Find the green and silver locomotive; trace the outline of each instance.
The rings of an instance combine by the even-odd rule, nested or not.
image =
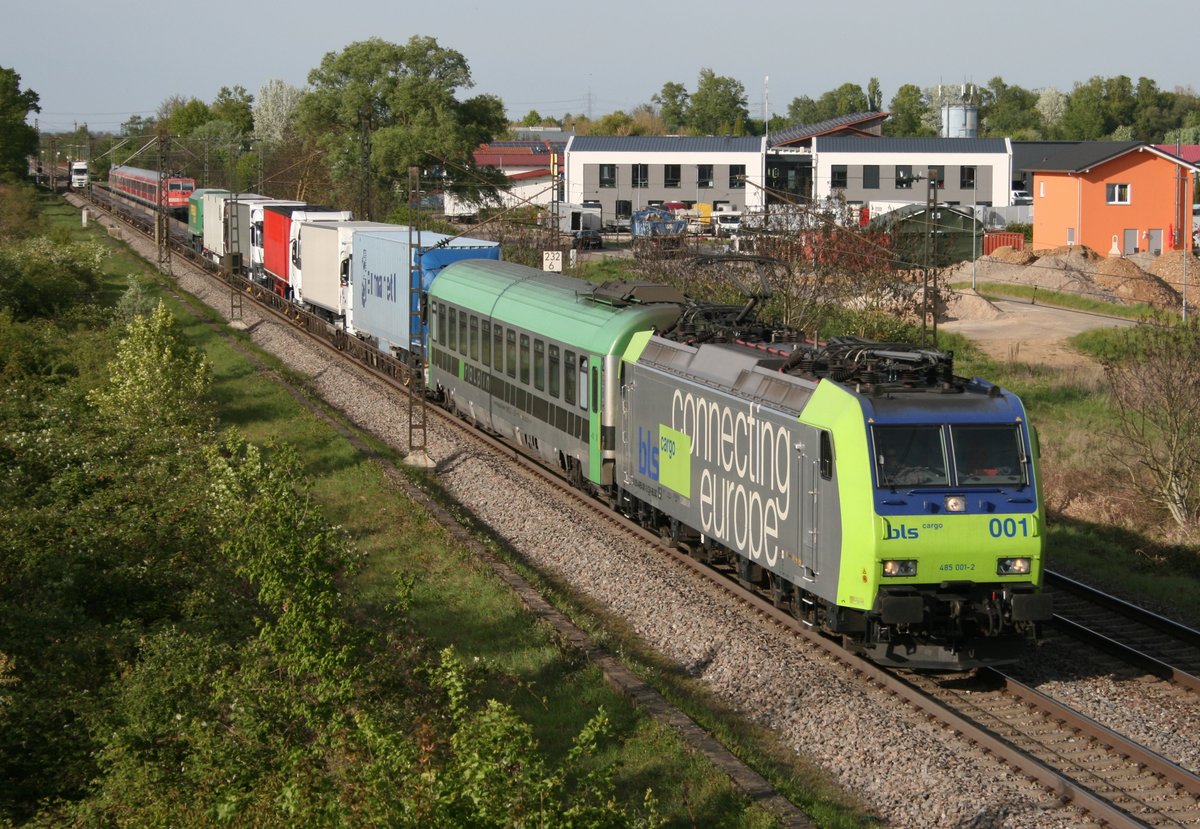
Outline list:
[[[885,665],[953,670],[1014,661],[1052,610],[1040,588],[1044,523],[1035,438],[1018,397],[994,385],[953,375],[951,355],[933,350],[845,338],[818,345],[750,321],[744,309],[697,304],[664,286],[622,283],[600,286],[503,262],[469,261],[447,267],[429,289],[429,383],[446,405],[527,450],[700,559],[732,564],[741,579],[767,590],[777,604]]]

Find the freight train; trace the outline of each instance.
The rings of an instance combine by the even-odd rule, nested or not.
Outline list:
[[[804,622],[837,638],[877,663],[913,669],[961,670],[1016,661],[1051,614],[1050,596],[1041,591],[1044,517],[1036,435],[1016,394],[985,381],[955,375],[952,354],[921,347],[840,337],[818,344],[791,330],[760,323],[747,305],[716,305],[689,299],[670,287],[645,283],[591,283],[502,261],[496,242],[421,232],[405,226],[350,221],[348,214],[261,197],[209,191],[192,196],[193,235],[210,259],[242,258],[241,234],[264,246],[254,278],[329,321],[330,325],[398,356],[420,346],[426,355],[426,386],[436,402],[563,473],[567,478],[699,559],[726,566]]]

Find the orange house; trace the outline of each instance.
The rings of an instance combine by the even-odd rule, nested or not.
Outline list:
[[[1044,250],[1066,245],[1084,245],[1100,253],[1117,256],[1143,252],[1159,253],[1192,247],[1193,176],[1200,168],[1144,142],[1080,142],[1068,144],[1025,169],[1032,176],[1033,218],[1033,250]]]

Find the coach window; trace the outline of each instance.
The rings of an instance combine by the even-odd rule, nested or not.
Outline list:
[[[533,369],[534,375],[533,380],[535,389],[539,391],[544,391],[545,387],[545,345],[543,341],[539,339],[534,339],[534,360]]]
[[[475,316],[471,314],[470,321],[470,351],[469,356],[472,361],[479,361],[479,319]]]
[[[449,319],[448,332],[449,340],[447,345],[450,351],[457,351],[457,308],[449,308]]]
[[[588,407],[588,357],[585,355],[580,355],[578,365],[579,384],[578,389],[578,402],[581,409],[586,411]]]
[[[559,378],[560,367],[559,348],[554,345],[549,345],[549,365],[548,390],[551,397],[555,399],[559,398],[560,394],[560,376]]]
[[[438,344],[445,345],[446,311],[446,306],[439,303],[432,307],[431,321],[433,325],[433,329],[431,333],[431,339],[435,340]]]
[[[831,480],[833,475],[833,454],[831,436],[828,431],[820,431],[820,472],[823,479],[827,480]]]
[[[483,365],[490,368],[491,364],[491,325],[490,321],[485,319],[481,323],[482,327],[481,344],[481,360]]]
[[[499,324],[494,324],[492,329],[493,333],[493,366],[497,372],[503,371],[503,327]]]
[[[509,377],[515,379],[517,367],[517,348],[516,331],[510,328],[506,330],[506,372]]]
[[[568,350],[564,352],[564,391],[563,398],[565,403],[569,405],[574,405],[576,401],[576,379],[575,356],[574,352]]]
[[[467,356],[469,343],[468,330],[468,313],[464,310],[459,313],[459,351],[463,356]]]
[[[520,334],[520,380],[522,384],[528,385],[530,381],[530,338],[528,334]]]

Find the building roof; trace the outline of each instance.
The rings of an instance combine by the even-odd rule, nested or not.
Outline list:
[[[814,149],[823,152],[854,153],[883,153],[931,155],[953,153],[981,153],[1007,154],[1008,148],[1006,138],[948,138],[926,137],[917,138],[842,136],[821,136],[814,139]]]
[[[884,112],[859,112],[840,116],[811,124],[790,126],[769,135],[770,146],[775,147],[789,145],[796,145],[808,142],[814,137],[832,134],[863,135],[877,135],[881,124],[891,114]]]
[[[1166,153],[1181,159],[1189,163],[1194,164],[1200,163],[1200,145],[1156,144],[1156,148]]]
[[[1125,154],[1140,147],[1150,146],[1138,141],[1067,141],[1063,142],[1014,142],[1014,168],[1029,171],[1058,172],[1081,172]]]
[[[726,152],[753,153],[761,152],[763,148],[763,138],[758,136],[575,136],[570,145],[571,152],[637,152],[646,153],[669,152],[705,152],[709,153]]]

